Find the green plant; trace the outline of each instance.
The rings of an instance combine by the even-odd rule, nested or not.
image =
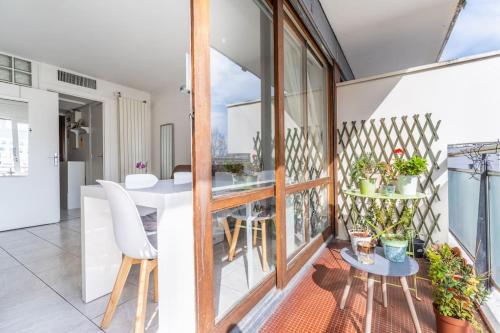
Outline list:
[[[394,167],[397,172],[401,175],[408,176],[417,176],[423,173],[427,170],[427,160],[417,155],[412,156],[411,158],[407,160],[403,159],[400,155],[396,155],[396,158],[394,163]]]
[[[352,181],[356,184],[358,184],[360,180],[364,179],[368,180],[372,178],[377,171],[377,163],[375,159],[370,155],[363,154],[361,157],[354,162],[351,169],[351,173]]]
[[[398,177],[397,171],[392,164],[384,162],[381,162],[377,164],[377,168],[381,176],[383,184],[390,185],[395,183],[397,179],[397,175]]]
[[[475,318],[475,312],[476,304],[480,304],[487,298],[487,291],[484,286],[484,277],[476,275],[474,268],[461,257],[460,252],[457,248],[453,249],[447,244],[433,246],[427,250],[427,256],[430,262],[429,270],[429,274],[433,287],[433,292],[434,304],[437,311],[443,315],[457,319],[469,321],[476,330],[481,332],[482,328]]]
[[[370,208],[366,222],[374,231],[373,239],[377,239],[383,237],[387,239],[388,237],[395,238],[402,240],[411,238],[409,232],[411,229],[412,220],[414,215],[414,209],[410,206],[405,206],[399,218],[397,216],[395,202],[391,200],[389,203],[382,205],[383,204],[374,203]]]
[[[230,173],[238,175],[242,175],[244,171],[244,165],[240,163],[225,163],[224,166],[224,170]]]

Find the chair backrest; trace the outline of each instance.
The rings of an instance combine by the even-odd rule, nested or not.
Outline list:
[[[174,174],[174,184],[183,184],[192,183],[192,173],[190,172],[177,172],[175,173]]]
[[[131,174],[126,176],[125,181],[125,187],[128,189],[135,189],[148,188],[152,187],[158,182],[158,178],[155,175],[151,174]]]
[[[174,178],[174,174],[178,172],[192,172],[191,167],[191,165],[176,165],[173,170],[171,178]]]
[[[113,229],[115,240],[119,249],[126,255],[132,258],[139,259],[153,259],[157,257],[157,251],[149,241],[145,231],[138,211],[130,195],[119,184],[109,181],[97,180],[103,186],[111,211],[113,223]]]

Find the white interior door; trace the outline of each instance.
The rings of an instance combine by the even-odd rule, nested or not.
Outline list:
[[[30,226],[58,222],[60,218],[59,205],[59,164],[57,156],[58,150],[58,94],[50,92],[26,87],[17,87],[13,90],[12,85],[1,85],[0,90],[0,98],[16,98],[28,102],[29,116],[28,120],[30,129],[28,151],[28,166],[27,175],[13,176],[0,176],[0,231],[20,228]]]

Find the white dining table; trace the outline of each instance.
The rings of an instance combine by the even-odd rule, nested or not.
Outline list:
[[[159,256],[160,326],[167,331],[194,332],[196,319],[195,270],[192,189],[192,184],[174,184],[174,180],[160,180],[154,187],[140,189],[126,189],[136,205],[156,209],[158,226],[157,241]],[[122,254],[114,242],[113,227],[110,209],[104,191],[100,185],[81,186],[81,237],[82,251],[81,255],[82,267],[82,298],[84,302],[90,302],[111,292],[122,260]],[[253,183],[233,184],[227,180],[214,182],[214,195],[241,190],[245,188],[271,185],[274,180],[274,173],[266,172]],[[249,226],[246,230],[247,246],[246,256],[248,268],[247,273],[248,286],[253,286],[253,268],[252,233],[252,204],[248,203],[246,207],[247,222]]]

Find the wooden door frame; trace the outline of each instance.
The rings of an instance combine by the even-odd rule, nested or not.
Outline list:
[[[212,198],[211,153],[211,128],[210,44],[210,0],[191,0],[191,71],[192,87],[191,94],[193,111],[192,116],[193,219],[194,235],[196,305],[197,332],[224,332],[235,326],[274,286],[281,290],[333,232],[335,228],[336,200],[336,170],[335,161],[336,147],[335,143],[336,117],[334,110],[334,96],[335,90],[331,85],[335,74],[331,59],[320,53],[326,60],[328,71],[327,79],[328,101],[328,141],[332,146],[328,148],[328,173],[327,177],[292,185],[285,185],[285,157],[284,62],[284,39],[285,7],[290,10],[287,0],[272,0],[275,95],[275,187],[258,188],[250,191]],[[213,212],[272,197],[276,200],[275,222],[276,228],[276,274],[270,274],[222,319],[216,324],[213,300],[213,267],[212,216]],[[287,264],[286,247],[286,195],[315,187],[321,185],[327,185],[330,225],[323,233],[306,245],[293,261]],[[312,40],[315,51],[321,50]]]

